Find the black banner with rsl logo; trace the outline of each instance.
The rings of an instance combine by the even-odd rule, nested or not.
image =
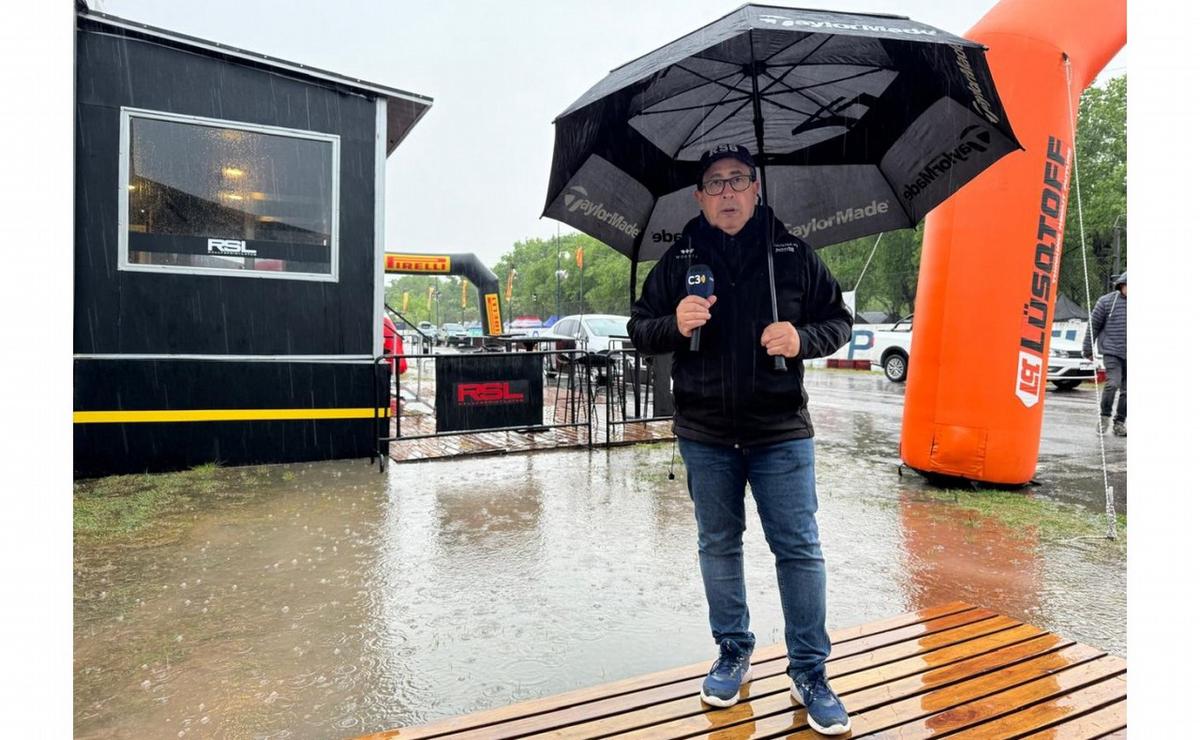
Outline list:
[[[522,426],[539,426],[543,425],[543,355],[508,355],[468,354],[437,356],[436,361],[437,384],[436,399],[436,427],[438,432],[463,431]]]

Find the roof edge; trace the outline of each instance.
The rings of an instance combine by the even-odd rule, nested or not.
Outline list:
[[[84,0],[77,0],[76,9],[79,18],[145,35],[162,38],[183,45],[205,50],[212,53],[242,59],[256,64],[288,71],[293,74],[320,82],[333,83],[360,91],[428,107],[432,105],[434,98],[290,61],[169,30],[89,9]]]

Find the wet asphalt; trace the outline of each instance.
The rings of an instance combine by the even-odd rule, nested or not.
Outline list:
[[[663,443],[619,448],[545,452],[391,465],[383,475],[364,460],[273,467],[268,482],[235,504],[198,504],[180,516],[172,535],[77,547],[75,555],[75,730],[78,737],[343,737],[432,720],[708,659],[713,656],[695,550],[695,527],[681,467],[667,480],[673,445]],[[1125,654],[1125,552],[1123,543],[1091,538],[1104,530],[1048,539],[1033,528],[971,514],[910,472],[897,473],[903,389],[877,374],[815,370],[807,378],[817,435],[818,515],[828,572],[827,627],[837,629],[952,600],[963,600],[1004,613],[1118,654]],[[1087,512],[1105,511],[1094,395],[1083,389],[1048,396],[1036,484],[1025,495]],[[780,641],[783,630],[772,559],[751,506],[745,540],[747,589],[754,630],[761,645]],[[1124,439],[1104,438],[1109,477],[1123,513],[1126,499]]]

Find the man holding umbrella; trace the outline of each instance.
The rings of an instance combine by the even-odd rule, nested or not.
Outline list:
[[[802,360],[830,354],[850,339],[852,321],[836,281],[809,245],[788,232],[768,207],[759,205],[759,184],[753,156],[743,145],[723,144],[706,151],[699,161],[694,197],[702,212],[685,225],[682,236],[649,273],[628,327],[637,349],[649,353],[674,352],[675,430],[685,465],[699,533],[699,555],[712,633],[720,652],[701,688],[702,701],[724,708],[738,702],[740,686],[750,680],[754,634],[750,631],[743,570],[742,535],[745,528],[745,487],[749,483],[776,564],[793,696],[808,708],[808,724],[823,734],[844,734],[851,726],[845,708],[829,685],[823,668],[831,647],[825,624],[825,566],[818,536],[812,424],[806,406]],[[708,297],[689,294],[689,275],[700,275],[716,289]],[[769,252],[773,257],[779,321],[773,320]],[[786,370],[774,369],[775,357],[785,358]]]
[[[811,430],[801,360],[828,354],[847,341],[851,322],[838,288],[812,249],[917,224],[928,212],[1019,145],[986,64],[983,45],[904,17],[748,4],[613,70],[557,117],[554,154],[543,214],[587,233],[630,258],[631,338],[644,353],[674,352],[675,428],[687,467],[700,533],[700,555],[712,630],[722,651],[701,692],[709,704],[731,706],[749,675],[752,642],[745,605],[741,552],[745,484],[750,484],[777,563],[794,695],[809,706],[808,723],[821,732],[842,731],[850,722],[822,672],[829,645],[824,622],[824,567],[816,529]],[[634,301],[637,263],[657,260],[639,301]]]

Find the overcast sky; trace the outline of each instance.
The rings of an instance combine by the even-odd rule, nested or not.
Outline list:
[[[489,266],[517,240],[554,235],[558,222],[541,218],[553,147],[553,118],[614,68],[740,7],[738,0],[648,0],[590,3],[573,0],[402,2],[379,0],[306,1],[222,0],[189,3],[154,0],[88,0],[99,11],[432,97],[433,107],[388,160],[386,230],[388,250],[476,252]],[[962,36],[995,4],[992,0],[805,0],[796,6],[900,14]],[[1123,50],[1102,74],[1101,79],[1126,71]]]

